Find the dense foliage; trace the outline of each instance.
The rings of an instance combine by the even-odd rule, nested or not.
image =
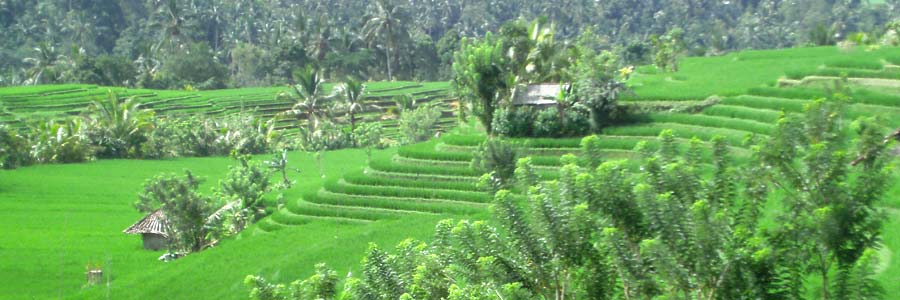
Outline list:
[[[504,32],[528,37],[529,31],[504,25],[519,18],[532,19],[545,15],[548,21],[540,29],[552,27],[560,34],[558,45],[591,27],[600,37],[595,46],[614,51],[633,64],[649,62],[655,51],[668,67],[672,52],[682,49],[667,47],[654,51],[654,41],[664,41],[670,29],[681,28],[685,53],[714,55],[734,49],[787,47],[807,44],[824,45],[853,36],[864,36],[855,40],[877,40],[884,32],[889,44],[897,38],[894,30],[882,26],[899,15],[900,5],[894,0],[872,5],[865,1],[793,1],[763,0],[741,1],[570,1],[565,3],[511,0],[491,2],[469,1],[357,1],[263,1],[239,2],[216,0],[190,1],[166,0],[96,1],[36,1],[14,0],[0,2],[0,66],[0,85],[75,82],[159,88],[253,86],[294,82],[293,70],[313,65],[323,70],[325,77],[339,79],[349,75],[377,79],[408,79],[429,80],[449,78],[453,54],[463,38],[483,37],[487,32]],[[540,63],[520,65],[540,69],[560,66]],[[529,57],[522,52],[515,54],[523,59]],[[549,57],[543,54],[530,58]]]
[[[454,55],[452,86],[461,103],[460,115],[467,111],[477,117],[489,134],[511,137],[549,137],[582,136],[589,130],[597,134],[605,127],[620,121],[624,110],[617,102],[620,94],[628,91],[625,82],[634,68],[630,67],[619,68],[624,64],[614,52],[598,49],[599,38],[591,29],[581,33],[573,45],[555,42],[555,27],[544,19],[538,19],[527,25],[521,21],[507,23],[496,36],[489,33],[481,40],[462,39],[460,50]],[[556,95],[529,95],[532,84],[559,85],[559,91]],[[555,105],[551,108],[530,101],[545,100],[549,96],[555,98]],[[673,61],[679,53],[673,52]]]
[[[887,179],[884,133],[868,121],[857,122],[855,136],[843,128],[838,100],[823,100],[809,106],[804,114],[781,117],[777,132],[754,148],[751,164],[736,165],[724,139],[714,138],[709,149],[696,138],[686,145],[678,142],[671,131],[664,131],[652,149],[645,142],[639,143],[640,169],[632,169],[620,161],[604,162],[596,153],[598,138],[584,138],[581,158],[564,157],[557,181],[539,181],[529,157],[516,162],[515,178],[528,187],[522,196],[502,189],[494,196],[492,221],[440,221],[431,244],[410,240],[400,243],[392,254],[372,245],[363,261],[362,273],[346,280],[342,294],[330,287],[327,294],[303,294],[301,286],[315,286],[316,280],[334,281],[331,271],[320,265],[312,279],[292,284],[290,289],[255,276],[246,279],[253,299],[635,299],[807,299],[806,280],[821,275],[821,299],[879,299],[882,290],[872,279],[881,225],[875,203],[883,196]],[[781,205],[776,224],[767,223],[760,211],[767,205]],[[860,157],[852,162],[849,153],[857,153]]]

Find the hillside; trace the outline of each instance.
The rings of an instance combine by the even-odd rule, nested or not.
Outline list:
[[[247,292],[241,281],[247,274],[257,274],[282,283],[309,276],[315,263],[323,261],[336,268],[340,276],[359,273],[361,259],[369,241],[389,249],[406,237],[429,241],[436,221],[445,218],[488,219],[490,197],[473,184],[480,173],[469,167],[472,153],[485,137],[468,124],[437,140],[377,152],[368,164],[362,150],[327,151],[323,159],[326,178],[320,180],[313,154],[292,152],[289,160],[303,172],[291,175],[299,184],[284,193],[285,206],[236,238],[217,247],[170,263],[157,262],[158,253],[142,251],[137,237],[123,235],[120,231],[141,217],[131,206],[142,181],[159,172],[179,172],[186,167],[207,178],[204,191],[216,183],[230,161],[226,158],[192,158],[157,161],[111,160],[72,165],[43,165],[0,173],[0,225],[19,229],[0,238],[0,275],[0,298],[15,298],[25,292],[34,298],[96,299],[108,295],[113,299],[177,299],[187,295],[199,299],[246,299]],[[801,112],[806,104],[821,97],[837,76],[846,75],[854,101],[847,106],[848,117],[876,117],[887,127],[900,128],[900,70],[894,57],[900,57],[900,48],[847,52],[831,47],[761,51],[746,51],[718,57],[684,59],[679,73],[661,73],[650,67],[639,67],[629,83],[634,93],[623,103],[649,111],[635,123],[606,129],[601,137],[605,160],[632,159],[636,144],[647,141],[653,148],[656,135],[668,128],[682,141],[695,137],[705,142],[718,135],[726,139],[740,162],[749,152],[744,142],[747,136],[768,137],[780,115]],[[103,88],[88,86],[44,86],[32,88],[0,89],[5,121],[15,125],[33,117],[77,114],[91,98],[104,93]],[[138,95],[149,106],[170,113],[204,112],[214,114],[241,111],[242,104],[284,106],[273,99],[279,88],[199,92],[121,90],[121,94]],[[876,276],[890,295],[900,291],[900,185],[893,185],[882,204],[889,216],[884,226],[881,266]],[[563,153],[577,153],[580,139],[524,139],[543,179],[553,179]],[[441,83],[372,83],[369,91],[374,98],[405,92],[447,101],[447,84]],[[111,274],[109,286],[81,287],[86,264],[103,264]],[[778,208],[770,202],[768,215]],[[267,116],[261,108],[256,113]]]
[[[119,97],[133,97],[139,101],[142,107],[154,110],[158,115],[173,116],[195,115],[200,114],[211,117],[240,113],[249,113],[265,120],[273,119],[277,114],[291,109],[294,104],[290,99],[279,95],[285,93],[291,94],[291,89],[287,87],[253,88],[195,91],[133,89],[117,87],[104,87],[92,85],[41,85],[32,86],[0,88],[0,123],[16,128],[26,127],[29,122],[39,122],[45,119],[57,119],[83,114],[93,101],[98,101],[107,97],[107,93],[112,91]],[[393,96],[410,95],[420,104],[435,101],[451,103],[447,82],[430,82],[426,83],[406,82],[375,82],[366,84],[366,96],[363,111],[357,114],[358,122],[376,122],[382,124],[388,134],[396,135],[397,122],[395,118],[386,118],[388,110],[394,108]],[[276,126],[280,129],[292,129],[303,125],[289,118],[278,118]],[[452,112],[448,111],[441,125],[452,125]],[[325,89],[331,92],[334,88],[334,84],[326,84]]]

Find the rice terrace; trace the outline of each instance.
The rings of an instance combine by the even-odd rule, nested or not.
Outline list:
[[[0,299],[411,299],[896,299],[900,287],[900,1],[872,1],[570,1],[273,1],[166,0],[88,1],[0,1],[0,236]]]

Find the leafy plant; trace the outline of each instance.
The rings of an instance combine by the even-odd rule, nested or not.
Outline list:
[[[424,141],[434,136],[437,124],[442,114],[442,108],[438,105],[429,103],[418,107],[414,110],[402,114],[399,121],[399,128],[405,143],[414,143]]]
[[[471,163],[471,167],[484,173],[492,174],[505,186],[511,184],[514,180],[516,165],[518,159],[521,151],[516,145],[506,140],[496,138],[487,140],[476,150]]]
[[[165,231],[169,237],[169,248],[173,253],[182,251],[193,252],[199,251],[208,246],[207,234],[211,230],[206,226],[208,222],[207,218],[217,209],[213,200],[196,192],[201,181],[189,171],[185,171],[184,178],[172,175],[160,175],[146,181],[142,191],[138,196],[139,200],[134,205],[140,212],[149,213],[161,209],[165,216]]]

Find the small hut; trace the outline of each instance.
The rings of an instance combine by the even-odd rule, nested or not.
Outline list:
[[[159,250],[165,248],[168,242],[168,236],[165,229],[165,214],[160,210],[156,210],[149,214],[139,221],[123,231],[125,234],[142,234],[143,248],[149,250]]]
[[[561,90],[566,87],[562,85],[554,83],[545,83],[543,84],[539,84],[521,85],[517,86],[512,103],[515,106],[528,106],[545,107],[557,105],[557,100],[559,97]]]

